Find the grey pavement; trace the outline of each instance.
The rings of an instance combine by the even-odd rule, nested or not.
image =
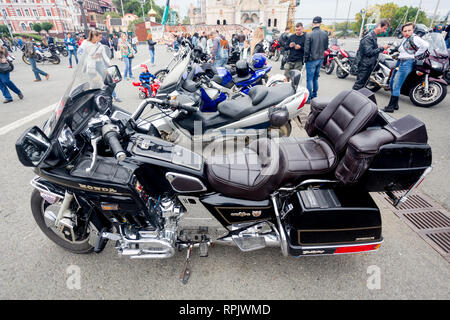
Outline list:
[[[450,265],[436,252],[387,208],[386,204],[379,203],[382,213],[384,242],[378,252],[365,254],[295,258],[283,258],[279,248],[271,248],[245,253],[234,247],[217,246],[210,249],[209,258],[199,258],[194,250],[192,260],[192,274],[187,286],[179,281],[185,257],[185,251],[168,260],[133,260],[118,257],[111,241],[101,254],[77,255],[65,251],[46,238],[34,222],[30,209],[30,194],[32,190],[29,182],[34,175],[31,169],[20,166],[13,145],[21,133],[29,126],[43,124],[49,112],[5,134],[0,135],[0,174],[3,182],[0,186],[0,252],[2,259],[0,263],[0,299],[232,299],[450,299]],[[450,200],[447,184],[449,177],[450,141],[448,131],[448,120],[450,116],[449,96],[440,105],[427,109],[412,106],[408,97],[400,97],[400,109],[394,117],[412,114],[426,123],[433,152],[434,170],[422,185],[421,190],[450,209]],[[60,65],[45,65],[41,68],[50,73],[50,80],[34,84],[30,67],[18,61],[11,78],[23,91],[26,99],[0,106],[0,129],[14,122],[57,102],[63,94],[73,70],[68,68],[67,58],[63,58]],[[319,95],[332,97],[342,90],[351,88],[355,79],[351,76],[343,80],[321,73]],[[140,102],[137,89],[128,81],[122,81],[116,90],[123,102],[117,105],[133,111]],[[167,64],[171,55],[161,48],[157,48],[156,56],[157,66],[149,69],[154,71]],[[150,58],[145,46],[139,46],[139,51],[132,65],[136,66]],[[387,104],[390,93],[381,91],[376,94],[379,106]],[[73,285],[73,270],[80,270],[79,287]],[[374,274],[381,275],[378,289],[371,286]],[[274,64],[274,73],[279,71],[279,62]],[[355,44],[354,40],[347,39],[349,48]],[[301,129],[295,128],[294,134],[302,135]],[[115,60],[123,72],[123,62]],[[137,78],[139,68],[132,71]]]

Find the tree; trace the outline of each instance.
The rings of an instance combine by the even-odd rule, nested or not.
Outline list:
[[[124,8],[124,13],[131,13],[136,15],[142,18],[142,7],[139,1],[133,0],[122,0]],[[157,12],[156,18],[156,22],[160,23],[162,19],[164,8],[156,4],[154,0],[151,0],[151,5],[149,0],[144,5],[144,12],[146,17],[151,7]],[[113,2],[116,7],[121,15],[122,10],[121,5],[121,0],[113,0]]]
[[[182,24],[187,25],[191,24],[190,23],[190,19],[189,16],[185,16],[183,19]]]
[[[394,15],[394,17],[391,28],[393,31],[400,27],[404,22],[414,22],[418,9],[418,8],[409,7],[409,11],[407,6],[403,6],[403,7],[397,9]],[[426,16],[425,12],[421,11],[420,10],[416,23],[422,23],[426,25],[429,25],[430,21],[429,20]],[[408,10],[408,14],[406,18],[405,20],[405,15]]]
[[[9,35],[9,31],[7,26],[3,24],[1,25],[0,26],[0,34],[3,35]]]
[[[138,19],[137,19],[131,22],[130,23],[128,26],[128,31],[132,31],[134,34],[136,26],[136,25],[141,23],[145,21],[141,18],[140,18]]]
[[[38,33],[40,33],[42,29],[43,29],[41,24],[37,23],[35,23],[34,25],[33,23],[32,29]]]
[[[119,13],[111,11],[108,11],[104,13],[103,17],[106,21],[108,15],[112,18],[119,18],[122,16]]]
[[[54,25],[52,23],[48,22],[43,22],[41,25],[42,29],[46,31],[48,33],[52,28],[53,30]]]

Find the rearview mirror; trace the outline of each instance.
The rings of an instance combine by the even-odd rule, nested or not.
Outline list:
[[[50,150],[51,143],[47,136],[43,133],[39,127],[35,126],[28,130],[17,140],[16,145],[16,150],[18,157],[20,161],[24,166],[31,167],[37,167],[42,161]]]
[[[108,67],[107,70],[106,76],[104,81],[105,85],[110,85],[115,84],[121,81],[122,79],[122,77],[119,68],[115,65]]]

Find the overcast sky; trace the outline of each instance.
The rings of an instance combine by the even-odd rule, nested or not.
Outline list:
[[[350,8],[350,20],[365,6],[366,0],[300,0],[300,5],[296,9],[296,18],[301,20],[306,24],[312,23],[312,18],[318,15],[325,19],[326,18],[333,20],[335,15],[336,3],[338,3],[337,18],[346,19]],[[421,0],[368,0],[369,5],[389,3],[389,2],[393,2],[400,6],[408,5],[413,6],[418,6]],[[198,0],[171,0],[170,3],[179,6],[181,15],[183,16],[187,14],[190,3],[197,4]],[[429,15],[432,15],[439,0],[422,0],[421,8]],[[442,16],[447,14],[450,9],[450,0],[441,0],[438,9],[438,15]],[[165,5],[166,0],[154,0],[160,5]],[[253,0],[243,0],[246,1],[255,1]]]

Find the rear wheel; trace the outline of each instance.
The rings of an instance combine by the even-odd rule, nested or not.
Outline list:
[[[69,56],[68,55],[68,51],[66,50],[62,50],[61,54],[65,57]]]
[[[349,74],[343,69],[339,66],[337,66],[336,71],[336,75],[337,77],[342,79],[346,78]]]
[[[44,218],[44,214],[47,209],[55,214],[56,214],[62,202],[57,202],[52,205],[42,198],[39,191],[35,189],[32,193],[31,198],[31,207],[33,216],[35,220],[39,227],[48,238],[58,245],[71,252],[76,253],[89,253],[93,251],[93,247],[88,243],[89,237],[89,232],[86,232],[86,234],[78,239],[74,243],[64,238],[63,234],[57,230],[55,226]]]
[[[422,107],[430,107],[435,105],[439,103],[446,97],[447,91],[447,86],[435,81],[429,81],[429,87],[428,92],[425,92],[425,89],[421,82],[415,86],[410,89],[409,95],[410,99],[414,105]]]
[[[286,124],[280,127],[273,127],[269,128],[269,135],[271,135],[271,131],[272,132],[276,130],[277,132],[278,137],[289,137],[292,131],[292,125],[290,119]]]

